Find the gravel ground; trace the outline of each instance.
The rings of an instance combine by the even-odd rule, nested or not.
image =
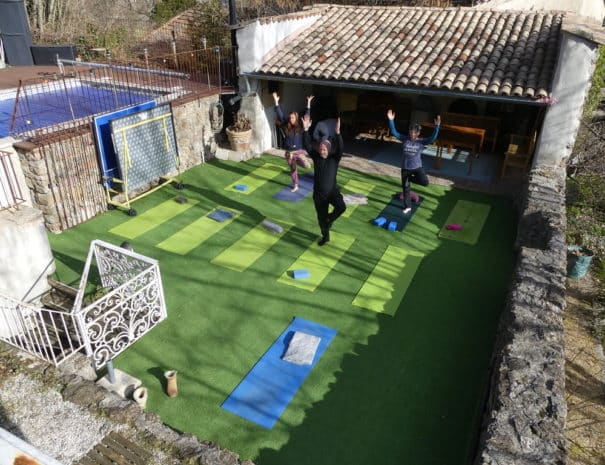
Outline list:
[[[64,402],[59,392],[49,389],[39,382],[22,374],[4,380],[0,393],[0,426],[28,442],[46,454],[68,465],[78,460],[111,431],[119,431],[124,426],[113,424],[107,420],[91,414],[85,409],[70,402]]]

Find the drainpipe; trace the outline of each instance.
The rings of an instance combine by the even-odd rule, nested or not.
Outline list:
[[[237,18],[235,0],[228,0],[229,14],[229,20],[231,40],[231,59],[234,66],[237,62],[237,54],[236,49],[237,45],[235,25],[237,24]],[[219,64],[220,67],[220,61]]]

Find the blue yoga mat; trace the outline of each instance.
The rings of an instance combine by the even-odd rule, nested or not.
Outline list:
[[[295,192],[291,192],[290,187],[286,187],[281,190],[272,197],[274,198],[285,201],[294,202],[299,202],[309,194],[313,189],[313,173],[306,173],[299,177],[299,189]]]
[[[403,200],[399,200],[399,196],[397,193],[377,217],[383,217],[386,219],[386,223],[381,226],[376,226],[387,230],[389,225],[394,220],[397,224],[396,231],[402,231],[409,222],[424,199],[421,195],[418,202],[411,202],[412,212],[406,215],[402,214],[403,204]],[[372,221],[374,221],[373,217]]]
[[[216,221],[221,222],[225,221],[233,217],[235,215],[231,212],[219,209],[217,209],[206,216]]]
[[[292,399],[310,372],[321,357],[337,333],[337,330],[300,318],[296,317],[232,392],[222,404],[222,408],[268,429],[272,428]],[[299,365],[281,360],[295,331],[301,331],[321,338],[312,365]]]

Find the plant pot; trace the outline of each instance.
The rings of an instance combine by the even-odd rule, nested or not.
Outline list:
[[[231,146],[232,150],[239,152],[245,152],[249,150],[252,131],[251,129],[244,131],[233,131],[229,128],[226,128],[226,133]]]
[[[567,277],[574,279],[579,279],[585,276],[594,255],[594,253],[589,249],[583,246],[573,245],[567,246]]]
[[[177,371],[175,370],[164,371],[164,375],[166,380],[166,392],[169,397],[175,397],[178,395],[177,380]]]
[[[144,410],[146,407],[147,400],[148,396],[148,392],[147,388],[143,387],[138,387],[140,388],[135,389],[133,393],[133,398],[140,408]]]

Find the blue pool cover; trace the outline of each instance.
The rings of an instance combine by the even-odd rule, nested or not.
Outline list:
[[[154,92],[123,92],[106,88],[86,86],[81,85],[51,92],[31,93],[24,94],[19,98],[14,127],[11,132],[11,122],[15,108],[15,97],[0,99],[0,137],[4,137],[10,134],[18,134],[29,130],[42,128],[90,115],[98,114],[124,107],[138,104],[148,101],[156,96]]]

